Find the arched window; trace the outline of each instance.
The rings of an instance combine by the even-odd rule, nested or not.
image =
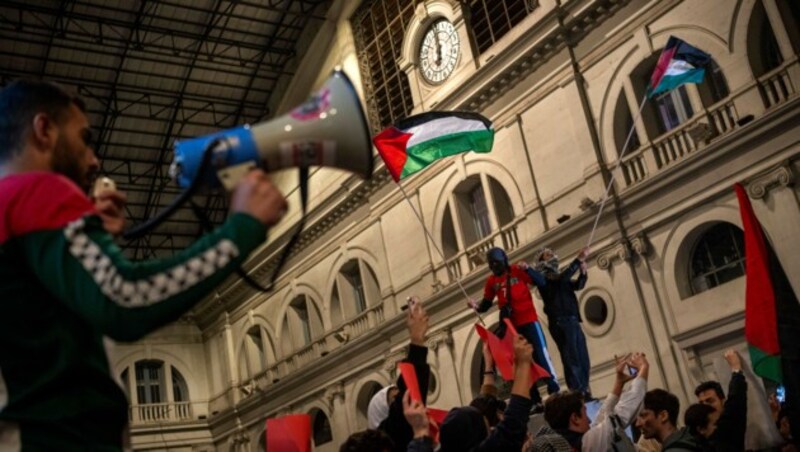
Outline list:
[[[640,147],[641,143],[637,132],[634,128],[634,119],[629,107],[624,89],[619,96],[615,108],[614,125],[614,138],[618,156],[622,154],[625,143],[628,138],[628,134],[634,129],[624,154],[628,155]]]
[[[700,236],[693,248],[689,264],[689,276],[691,284],[692,294],[697,294],[715,287],[744,275],[744,255],[743,234],[741,230],[732,224],[723,222],[713,226]]]
[[[331,322],[336,325],[365,311],[369,308],[378,305],[381,299],[380,290],[377,279],[374,272],[370,266],[360,259],[350,259],[340,269],[335,280],[331,301]]]
[[[280,341],[284,344],[288,344],[293,345],[294,349],[298,349],[306,346],[322,334],[324,329],[320,314],[314,303],[309,301],[304,295],[299,295],[292,300],[287,311],[284,321],[284,333],[289,335],[291,341]],[[289,354],[293,350],[284,345],[284,353]]]
[[[444,213],[441,235],[445,256],[450,257],[457,253],[460,244],[467,248],[491,235],[495,227],[501,227],[513,221],[515,215],[508,195],[500,183],[490,176],[472,175],[458,185],[454,191]]]
[[[362,430],[367,428],[368,424],[368,420],[367,416],[369,403],[374,395],[382,389],[382,385],[374,381],[372,381],[365,384],[361,389],[356,399],[356,407],[358,422],[357,430]]]
[[[309,414],[311,417],[312,422],[313,438],[315,447],[319,447],[322,445],[333,441],[331,426],[328,418],[323,411],[314,408]]]
[[[706,68],[705,75],[703,83],[698,84],[697,87],[702,101],[705,106],[709,107],[728,97],[730,93],[726,79],[719,65],[712,59]]]
[[[759,77],[780,66],[784,60],[777,42],[776,38],[765,9],[761,1],[758,1],[753,11],[750,19],[748,35],[748,54],[752,70],[755,76]]]
[[[189,400],[188,388],[185,380],[178,370],[174,367],[171,367],[172,376],[173,398],[174,402],[188,402]]]
[[[255,376],[266,369],[270,361],[274,359],[274,354],[271,341],[264,328],[258,325],[254,325],[245,334],[242,347],[239,364],[242,379],[247,379]]]
[[[168,388],[166,384],[167,378],[166,371],[167,367],[163,361],[159,360],[142,360],[135,363],[136,387],[136,400],[131,402],[141,405],[166,403],[168,400],[168,395],[167,391],[171,389],[172,393],[172,401],[177,402],[186,402],[190,401],[187,383],[181,373],[173,366],[169,366],[171,386]],[[128,382],[128,370],[122,372],[123,382]]]

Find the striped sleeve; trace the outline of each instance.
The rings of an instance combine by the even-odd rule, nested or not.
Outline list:
[[[240,265],[247,256],[265,239],[266,229],[257,219],[245,214],[234,214],[218,229],[202,238],[190,247],[168,259],[133,262],[126,259],[109,234],[105,232],[98,216],[85,216],[69,223],[62,229],[31,232],[17,239],[21,243],[26,263],[53,295],[100,332],[116,340],[129,341],[135,340],[176,319],[208,294]]]

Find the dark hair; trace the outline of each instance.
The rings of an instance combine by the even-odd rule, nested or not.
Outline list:
[[[65,114],[71,105],[78,107],[81,111],[85,111],[85,105],[83,101],[60,86],[54,83],[35,80],[18,80],[11,83],[0,91],[0,160],[5,160],[22,149],[27,134],[30,129],[34,117],[39,113],[45,113],[55,121],[60,122],[64,120]]]
[[[715,391],[718,398],[723,399],[725,398],[725,393],[724,395],[723,389],[719,382],[715,381],[706,381],[697,386],[695,390],[695,396],[699,397],[701,393],[712,389]]]
[[[644,408],[653,411],[656,415],[663,411],[667,412],[669,421],[673,426],[677,425],[677,419],[680,407],[679,399],[674,395],[662,389],[655,389],[645,393],[644,404]]]
[[[708,426],[709,422],[709,416],[715,411],[714,408],[705,404],[697,403],[689,406],[684,415],[684,422],[686,426],[693,435],[698,436],[700,435],[699,430]]]
[[[340,447],[339,452],[391,452],[394,448],[394,443],[388,435],[379,430],[368,429],[364,431],[353,433]]]
[[[583,395],[577,391],[569,391],[551,395],[546,401],[544,405],[544,418],[551,428],[556,430],[569,428],[570,416],[574,414],[580,416],[584,405]]]
[[[504,411],[506,407],[506,403],[503,401],[492,395],[483,395],[474,399],[469,405],[479,410],[484,417],[486,417],[491,427],[496,426],[499,421],[498,411]]]

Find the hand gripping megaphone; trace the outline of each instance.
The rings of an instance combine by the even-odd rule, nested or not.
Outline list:
[[[197,138],[178,141],[175,145],[175,157],[169,171],[181,187],[189,187],[196,178],[208,186],[217,186],[221,184],[230,190],[246,171],[257,166],[268,172],[291,167],[327,166],[346,170],[366,178],[370,178],[373,168],[372,147],[366,122],[359,99],[352,83],[344,72],[337,70],[328,78],[323,87],[302,104],[284,116],[255,125],[246,125]],[[201,170],[204,155],[207,150],[212,153],[205,169]]]

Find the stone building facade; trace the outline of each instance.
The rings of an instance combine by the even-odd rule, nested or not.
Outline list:
[[[183,319],[139,343],[117,345],[112,366],[130,394],[133,445],[138,449],[262,451],[265,419],[289,413],[311,413],[317,451],[334,451],[350,433],[366,428],[366,406],[372,394],[396,378],[395,363],[403,357],[408,340],[401,308],[408,295],[420,295],[431,316],[430,362],[434,379],[428,399],[431,406],[445,408],[468,403],[477,391],[480,377],[480,344],[456,278],[477,299],[488,273],[482,256],[491,245],[506,248],[512,261],[531,261],[543,244],[555,248],[565,263],[587,242],[607,183],[615,178],[592,243],[588,284],[579,296],[591,360],[593,393],[603,395],[612,385],[614,355],[641,349],[652,359],[651,386],[669,389],[687,403],[697,382],[714,376],[724,348],[744,348],[744,287],[740,217],[732,184],[742,182],[796,292],[800,293],[800,253],[794,239],[800,225],[800,189],[794,184],[800,170],[800,5],[788,0],[368,0],[337,0],[276,111],[288,111],[340,65],[356,83],[374,132],[405,115],[434,109],[478,111],[493,121],[496,132],[494,151],[446,158],[401,183],[430,234],[429,238],[381,162],[368,182],[336,169],[313,170],[307,226],[273,293],[264,295],[233,278]],[[643,102],[647,80],[670,34],[710,53],[714,60],[703,82]],[[299,216],[295,175],[287,172],[273,175],[293,201],[291,214],[270,233],[272,239],[247,265],[253,277],[266,279]],[[432,27],[440,32],[433,65],[422,52]],[[556,348],[550,347],[558,370],[562,369]],[[492,310],[487,323],[497,323],[497,311]]]

